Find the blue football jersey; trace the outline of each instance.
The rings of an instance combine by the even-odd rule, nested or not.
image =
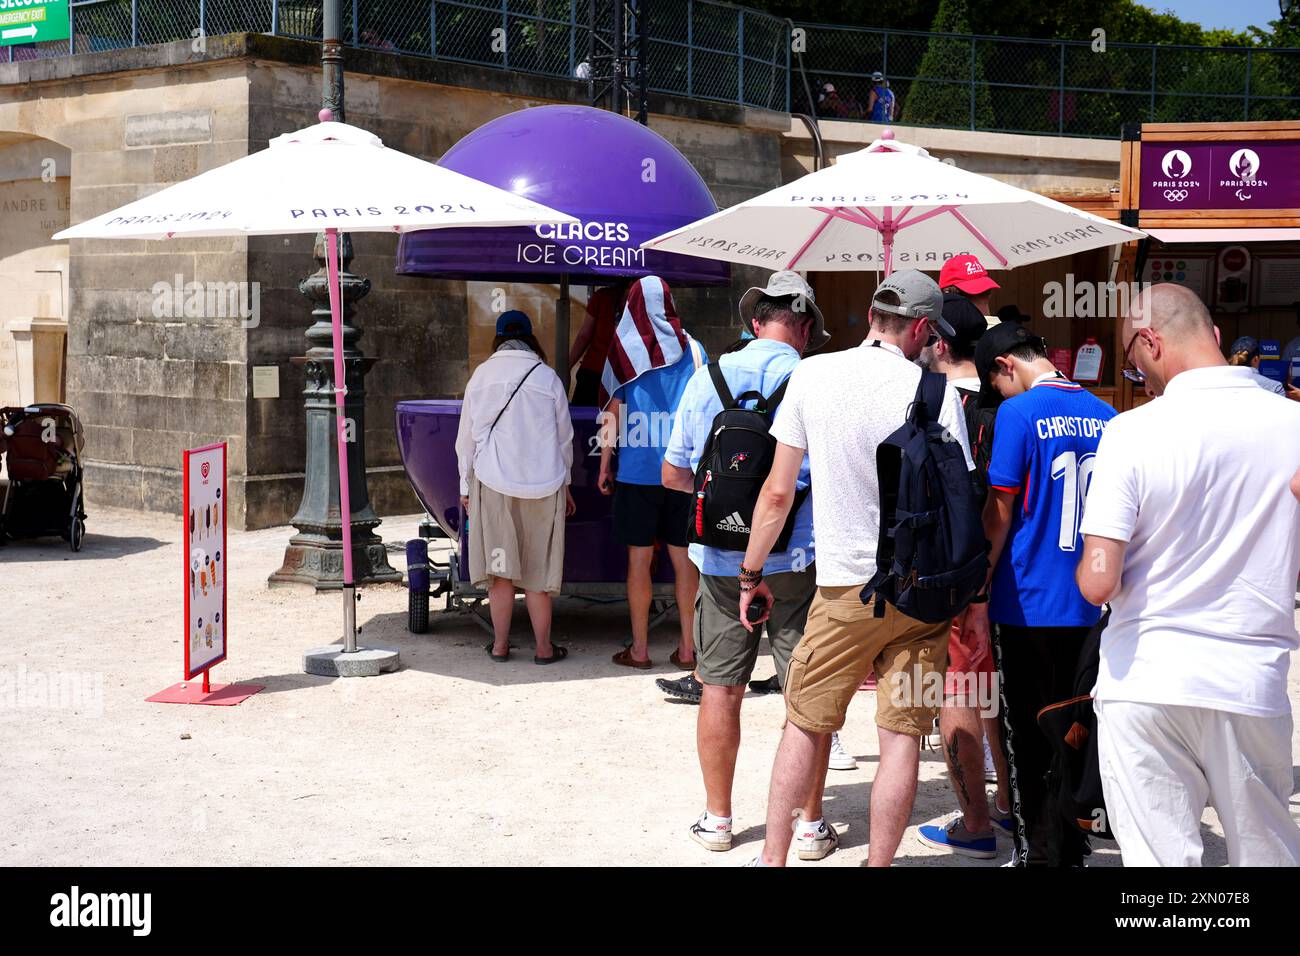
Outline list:
[[[1101,610],[1084,600],[1074,580],[1082,548],[1080,525],[1097,449],[1106,424],[1117,412],[1080,386],[1063,378],[1045,379],[1027,391],[1004,402],[997,412],[988,478],[990,487],[1016,494],[1009,534],[993,577],[989,613],[992,622],[1031,627],[1093,626],[1099,619]]]

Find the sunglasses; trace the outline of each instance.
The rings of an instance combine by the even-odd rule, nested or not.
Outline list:
[[[1138,386],[1145,386],[1146,381],[1145,376],[1135,365],[1130,358],[1131,351],[1142,330],[1138,330],[1133,335],[1123,353],[1123,365],[1121,373],[1125,379]]]

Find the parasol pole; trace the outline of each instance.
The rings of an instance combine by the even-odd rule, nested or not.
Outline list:
[[[353,570],[351,514],[347,455],[347,422],[345,412],[346,384],[341,321],[341,295],[338,232],[337,228],[327,228],[326,232],[327,252],[327,273],[332,329],[332,342],[336,412],[336,438],[340,510],[343,556],[344,634],[344,653],[352,653],[357,650],[355,620],[356,606]]]
[[[554,367],[564,385],[566,395],[571,387],[570,370],[568,366],[570,343],[570,283],[568,273],[563,273],[560,278],[559,293],[555,308],[555,344]]]

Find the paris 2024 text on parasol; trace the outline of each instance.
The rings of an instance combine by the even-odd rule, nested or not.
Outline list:
[[[339,247],[339,232],[403,232],[459,226],[527,226],[574,223],[574,217],[515,194],[384,146],[378,137],[364,129],[333,121],[330,110],[321,110],[319,124],[271,139],[269,147],[59,232],[53,239],[166,239],[176,237],[326,233],[331,314],[344,575],[344,655],[356,654],[355,604],[345,422]]]
[[[897,266],[935,271],[952,255],[975,253],[993,269],[1010,268],[1142,238],[1143,232],[1070,207],[1034,193],[940,161],[921,148],[897,141],[888,128],[869,148],[842,156],[835,164],[644,243],[643,248],[779,269],[810,271],[882,271],[888,276]]]

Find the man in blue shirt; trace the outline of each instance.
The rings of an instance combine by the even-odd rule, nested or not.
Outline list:
[[[1066,824],[1044,782],[1051,759],[1051,745],[1036,723],[1040,708],[1072,697],[1081,648],[1089,630],[1099,621],[1101,611],[1080,593],[1073,574],[1082,548],[1079,530],[1097,449],[1107,422],[1117,414],[1114,409],[1062,375],[1048,358],[1044,341],[1019,324],[1007,322],[990,329],[977,343],[975,362],[983,387],[994,389],[1004,398],[996,417],[984,520],[992,568],[987,603],[973,604],[965,622],[977,642],[989,641],[990,621],[997,626],[1008,749],[1024,833],[1017,832],[1017,854],[1025,865],[1079,866],[1087,845],[1081,830]]]
[[[871,74],[872,86],[868,101],[868,121],[879,123],[890,122],[894,119],[895,96],[882,72],[876,71]]]
[[[732,838],[732,787],[740,737],[740,711],[746,685],[757,660],[760,626],[749,632],[739,620],[739,573],[744,553],[692,543],[689,557],[702,573],[696,607],[696,673],[676,682],[660,681],[661,688],[674,693],[668,683],[700,683],[697,744],[706,792],[706,810],[690,829],[692,839],[714,852],[730,849]],[[754,338],[741,349],[723,354],[716,363],[733,397],[752,391],[769,398],[786,381],[804,353],[822,347],[829,339],[811,289],[796,272],[775,272],[765,289],[751,288],[740,301],[741,317]],[[792,651],[801,638],[815,588],[812,500],[808,494],[796,515],[787,550],[768,557],[764,579],[775,593],[767,630],[778,677],[783,681]],[[689,494],[715,418],[724,406],[707,368],[695,372],[683,393],[663,463],[663,486]],[[825,824],[820,806],[826,767],[825,763],[807,799],[797,831],[801,859],[820,859],[835,849],[835,831]],[[806,455],[796,483],[799,490],[809,486],[809,467]]]
[[[651,571],[656,542],[664,542],[674,570],[675,592],[680,618],[679,648],[670,657],[675,666],[688,669],[693,666],[692,618],[687,609],[694,605],[698,575],[686,552],[690,495],[664,488],[661,483],[661,465],[680,397],[693,373],[709,361],[701,345],[687,335],[687,346],[674,364],[651,368],[615,390],[604,414],[598,487],[603,494],[613,495],[613,538],[628,547],[627,593],[633,644],[613,656],[614,663],[643,671],[654,665],[648,654],[649,612],[653,594]],[[616,445],[619,449],[616,470],[611,454]]]

